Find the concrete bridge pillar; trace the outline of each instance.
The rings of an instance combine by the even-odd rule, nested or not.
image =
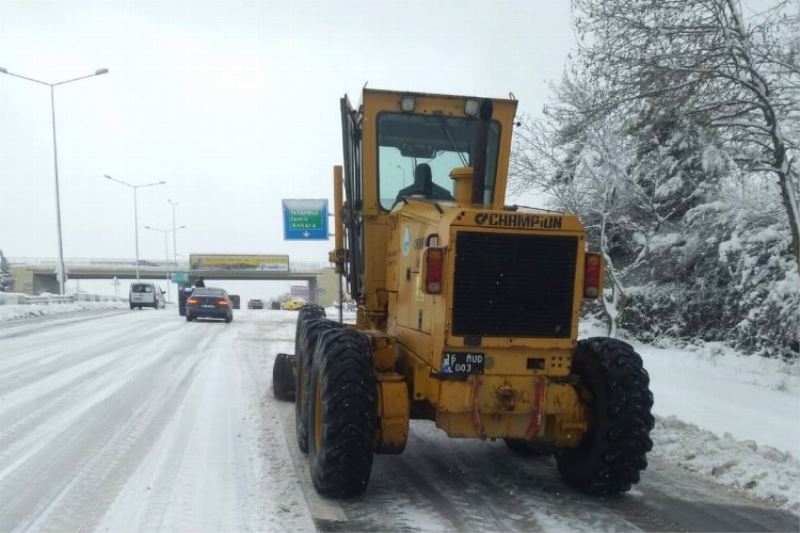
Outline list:
[[[39,294],[43,292],[48,292],[54,294],[60,294],[60,288],[56,274],[33,274],[33,294]]]
[[[310,277],[308,281],[309,303],[313,304],[317,304],[319,300],[318,295],[318,284],[317,277]]]

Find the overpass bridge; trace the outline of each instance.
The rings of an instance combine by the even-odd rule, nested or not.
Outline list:
[[[249,280],[304,281],[308,283],[310,300],[328,306],[335,301],[337,290],[337,276],[327,263],[300,262],[289,262],[289,271],[279,272],[273,271],[219,270],[207,269],[191,271],[189,261],[139,260],[139,279],[150,280],[166,280],[172,272],[187,272],[191,281],[201,276],[205,280]],[[58,293],[59,288],[57,276],[58,260],[54,258],[13,257],[8,259],[15,282],[15,291],[35,295],[45,292]],[[65,266],[68,280],[95,279],[136,279],[136,261],[131,259],[86,258],[65,259]]]

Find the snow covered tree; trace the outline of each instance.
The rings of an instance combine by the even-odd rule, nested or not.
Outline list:
[[[716,129],[728,147],[736,147],[738,162],[755,173],[767,172],[775,176],[791,237],[789,249],[796,262],[800,262],[800,210],[798,202],[797,140],[788,136],[798,131],[797,122],[800,118],[800,67],[797,50],[787,46],[782,38],[800,31],[796,16],[788,16],[788,2],[782,2],[762,15],[757,24],[745,26],[740,6],[736,0],[573,0],[576,14],[576,25],[581,42],[580,66],[590,82],[602,88],[605,97],[597,102],[596,112],[602,114],[610,109],[631,110],[644,100],[657,108],[671,108],[679,117],[693,117]]]
[[[14,287],[14,281],[10,270],[10,266],[7,260],[3,254],[2,250],[0,250],[0,292],[9,292],[13,291]]]
[[[797,21],[781,15],[784,3],[761,14],[758,24],[745,28],[738,5],[724,0],[690,0],[679,2],[647,0],[574,0],[579,34],[590,44],[580,48],[541,119],[525,119],[516,132],[511,175],[516,189],[535,189],[549,193],[549,206],[578,213],[585,225],[589,242],[605,255],[608,276],[604,307],[612,336],[618,324],[644,339],[672,338],[718,340],[765,355],[800,356],[800,277],[798,273],[795,209],[797,196],[796,139],[799,133],[797,59],[800,55],[800,36],[786,29]]]
[[[625,303],[625,278],[646,259],[648,238],[652,224],[641,224],[629,213],[642,208],[643,192],[631,178],[629,168],[635,152],[634,146],[616,132],[613,116],[595,116],[587,120],[586,110],[591,108],[592,90],[577,77],[565,76],[560,86],[556,88],[557,102],[546,111],[546,119],[536,120],[526,117],[518,128],[512,162],[512,183],[518,189],[534,188],[546,192],[551,198],[550,207],[575,213],[583,220],[592,248],[599,250],[605,259],[607,277],[606,290],[601,300],[611,336],[616,336],[618,320]]]

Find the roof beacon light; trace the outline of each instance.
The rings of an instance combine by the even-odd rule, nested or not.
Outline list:
[[[408,113],[413,112],[415,108],[415,100],[414,96],[407,95],[402,97],[400,102],[400,106],[402,111]]]
[[[466,101],[464,111],[466,115],[471,116],[477,116],[480,108],[480,104],[478,100],[468,99]]]

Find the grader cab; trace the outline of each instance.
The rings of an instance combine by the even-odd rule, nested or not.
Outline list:
[[[361,106],[353,110],[346,96],[341,102],[344,165],[334,167],[335,248],[330,257],[358,305],[355,325],[326,319],[324,309],[305,305],[298,314],[294,355],[279,354],[272,373],[277,397],[296,400],[296,437],[301,450],[308,453],[313,484],[321,494],[332,497],[350,497],[367,489],[374,453],[402,453],[412,419],[430,419],[452,438],[503,439],[512,451],[527,455],[554,454],[561,474],[569,484],[593,494],[615,494],[629,490],[644,469],[654,420],[648,374],[631,346],[612,338],[577,339],[580,302],[602,295],[603,265],[602,256],[588,252],[584,228],[574,215],[504,205],[516,101],[372,90],[364,90]]]

